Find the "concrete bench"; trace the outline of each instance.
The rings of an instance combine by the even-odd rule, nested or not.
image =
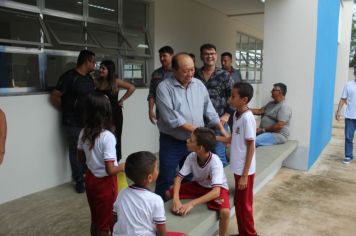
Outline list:
[[[171,213],[172,201],[165,202],[165,208],[167,220],[167,231],[176,231],[183,232],[191,236],[210,235],[216,234],[218,227],[218,216],[216,211],[208,210],[206,204],[202,204],[196,207],[184,217],[175,215]],[[281,167],[284,160],[297,148],[298,142],[291,140],[283,144],[265,147],[260,147],[256,149],[256,174],[254,186],[254,194],[265,185],[278,171]],[[233,197],[235,188],[234,177],[228,165],[225,169],[225,173],[227,177],[230,190],[230,196],[231,216],[234,216],[234,204]],[[189,200],[182,200],[183,203]]]

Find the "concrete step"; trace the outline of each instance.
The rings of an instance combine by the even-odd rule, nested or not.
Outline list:
[[[216,235],[216,231],[218,230],[218,214],[214,211],[207,210],[206,204],[202,204],[197,206],[187,215],[183,217],[174,215],[171,211],[172,201],[165,202],[165,211],[167,219],[167,231],[174,231],[183,232],[193,236],[207,236]],[[268,181],[272,179],[281,167],[284,160],[297,148],[298,142],[293,140],[289,140],[284,144],[256,148],[256,172],[254,184],[254,193],[258,192]],[[231,171],[229,166],[225,167],[225,172],[230,190],[230,206],[234,207],[234,199],[233,201],[235,183],[233,174]],[[234,209],[232,207],[230,216],[234,215]],[[182,200],[183,204],[189,200]]]

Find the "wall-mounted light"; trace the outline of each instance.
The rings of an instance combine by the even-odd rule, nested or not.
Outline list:
[[[140,48],[149,48],[149,46],[145,44],[138,44],[137,47]]]

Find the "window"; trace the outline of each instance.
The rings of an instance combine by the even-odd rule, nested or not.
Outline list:
[[[94,18],[103,19],[116,22],[118,21],[118,1],[116,0],[104,0],[106,1],[98,0],[89,0],[89,5],[88,3],[89,9],[89,16]]]
[[[128,49],[129,54],[134,55],[136,54],[141,55],[151,55],[151,48],[150,44],[148,40],[148,37],[146,32],[142,30],[130,29],[125,29],[124,34],[125,32],[125,36],[128,41],[129,48]]]
[[[150,1],[140,0],[81,0],[77,1],[67,0],[5,0],[0,2],[0,74],[1,78],[0,85],[0,95],[15,94],[19,91],[23,93],[35,91],[44,91],[54,87],[62,74],[69,69],[75,67],[78,53],[85,48],[91,50],[96,54],[97,70],[102,60],[107,59],[113,60],[116,64],[119,77],[133,83],[137,86],[146,86],[148,65],[153,66],[148,20],[148,12]]]
[[[9,46],[18,45],[37,46],[44,45],[50,45],[47,35],[47,31],[44,25],[40,19],[39,14],[34,13],[30,13],[0,8],[0,44]]]
[[[74,14],[81,15],[83,14],[83,0],[82,1],[64,0],[46,0],[44,1],[45,5],[45,8],[55,10],[61,11]]]
[[[31,5],[37,5],[37,1],[35,0],[13,0],[13,1],[26,4]]]
[[[48,28],[58,44],[63,45],[81,46],[84,47],[88,46],[93,47],[97,47],[98,45],[91,35],[86,33],[84,25],[84,22],[75,21],[71,20],[54,17],[45,17],[45,21]]]
[[[101,25],[88,23],[88,32],[92,35],[93,35],[100,45],[101,47],[109,49],[120,49],[124,48],[127,43],[126,42],[118,26],[116,27],[112,27],[108,26],[104,27]]]
[[[46,54],[45,57],[46,62],[47,66],[45,72],[45,77],[46,87],[52,88],[55,87],[60,76],[66,71],[70,69],[75,68],[77,60],[77,54],[69,55],[54,55]]]
[[[37,89],[41,88],[40,82],[38,78],[39,78],[39,72],[38,55],[31,54],[17,53],[8,53],[0,52],[0,84],[1,92],[5,88],[26,88],[24,87],[33,88],[37,88]]]
[[[146,28],[146,17],[147,19],[146,12],[146,4],[144,1],[134,0],[124,0],[123,3],[123,10],[124,8],[123,15],[124,25],[127,27],[133,27],[142,29]]]
[[[128,58],[124,58],[123,63],[123,79],[124,79],[138,86],[143,86],[146,69],[145,60],[143,59],[133,58],[135,59]]]
[[[236,54],[235,52],[236,61],[236,65],[240,70],[243,80],[252,83],[262,83],[262,77],[263,45],[263,41],[250,36],[245,35],[241,33],[237,33]]]

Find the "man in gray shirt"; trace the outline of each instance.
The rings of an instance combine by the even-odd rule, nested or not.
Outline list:
[[[287,90],[287,86],[282,83],[275,83],[271,92],[273,100],[260,109],[251,109],[254,115],[260,115],[262,116],[260,125],[256,132],[257,135],[256,140],[256,147],[261,146],[265,146],[284,143],[288,140],[289,134],[289,123],[291,118],[292,112],[290,108],[285,101],[285,97]]]
[[[200,127],[204,127],[206,121],[208,126],[212,127],[216,127],[221,131],[223,135],[227,135],[220,122],[219,117],[210,100],[208,92],[205,86],[200,80],[193,78],[194,72],[194,63],[191,57],[185,53],[179,53],[172,58],[172,65],[174,77],[163,80],[158,86],[156,93],[156,103],[160,115],[157,123],[160,133],[159,167],[160,171],[156,184],[155,192],[163,198],[165,193],[172,184],[176,174],[176,170],[179,164],[183,164],[185,158],[189,153],[186,146],[186,141],[195,128]]]

